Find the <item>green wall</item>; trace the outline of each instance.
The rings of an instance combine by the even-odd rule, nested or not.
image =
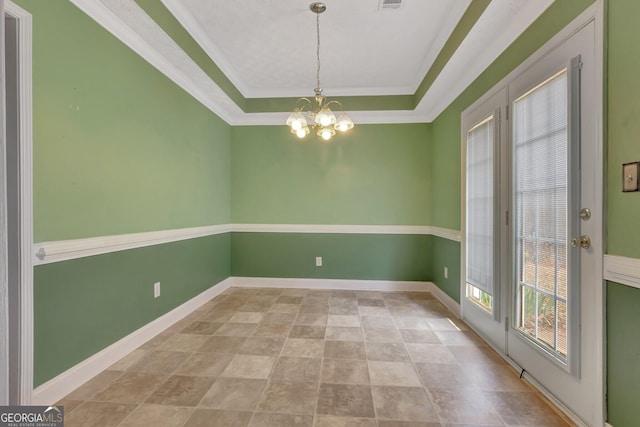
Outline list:
[[[230,223],[230,154],[231,128],[68,1],[17,0],[18,4],[33,15],[33,84],[34,242],[41,242]],[[34,287],[35,332],[34,387],[39,385],[226,278],[230,275],[230,236],[226,234],[39,266],[35,268]],[[162,282],[162,297],[153,300],[152,288],[155,281]]]
[[[375,280],[421,281],[429,280],[432,260],[431,242],[432,236],[424,235],[346,234],[280,233],[242,233],[232,233],[231,272],[232,276],[259,277],[308,278]],[[315,256],[323,256],[323,267],[315,267]]]
[[[296,224],[428,225],[430,221],[430,196],[431,192],[429,163],[431,155],[430,129],[428,124],[409,124],[405,125],[358,125],[350,133],[338,135],[328,145],[314,135],[301,140],[289,133],[285,126],[249,126],[232,128],[232,222],[238,223]]]
[[[637,139],[640,129],[640,85],[637,71],[640,67],[640,47],[637,42],[640,38],[640,30],[637,25],[637,19],[640,15],[640,3],[635,0],[609,0],[607,28],[608,43],[607,80],[608,139],[607,190],[607,241],[609,254],[640,258],[640,245],[637,238],[640,233],[640,193],[622,193],[621,164],[640,160],[640,146]],[[640,407],[638,401],[640,378],[640,342],[637,331],[634,326],[640,324],[640,290],[614,283],[607,283],[607,364],[608,408],[609,422],[615,427],[622,427],[640,424]]]
[[[83,258],[38,266],[34,274],[34,385],[40,385],[211,287],[230,276],[230,238],[229,233]],[[161,283],[161,297],[153,299],[153,285],[156,281]]]
[[[34,240],[39,242],[227,223],[230,217],[230,127],[68,1],[17,1],[33,15],[34,213]]]

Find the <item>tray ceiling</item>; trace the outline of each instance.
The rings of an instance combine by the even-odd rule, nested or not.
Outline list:
[[[358,97],[351,104],[359,106],[350,113],[357,123],[427,122],[433,120],[452,101],[551,4],[552,0],[402,0],[402,7],[395,9],[380,9],[378,0],[325,0],[327,11],[320,16],[321,52],[321,86],[329,97]],[[289,0],[152,0],[70,0],[77,6],[230,124],[281,124],[292,107],[289,98],[312,95],[316,82],[316,43],[315,14],[308,9],[311,1]],[[345,106],[348,110],[350,98],[346,98]]]

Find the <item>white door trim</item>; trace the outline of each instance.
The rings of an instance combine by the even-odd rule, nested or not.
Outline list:
[[[19,123],[20,183],[20,199],[21,227],[20,234],[21,252],[20,256],[21,264],[21,372],[20,378],[21,388],[20,404],[30,405],[33,387],[33,267],[31,257],[31,249],[33,241],[32,139],[32,17],[29,13],[9,0],[5,1],[5,14],[9,15],[18,21],[18,47]]]
[[[472,111],[495,94],[526,69],[544,57],[556,47],[576,33],[590,22],[595,23],[595,60],[593,96],[592,101],[594,109],[595,123],[593,123],[597,149],[595,163],[597,167],[595,171],[596,178],[593,183],[594,192],[598,195],[598,202],[591,211],[603,213],[604,141],[604,94],[603,90],[604,74],[604,0],[596,0],[595,2],[521,64],[501,80],[465,110],[462,114]],[[601,403],[594,402],[595,419],[599,420],[596,425],[604,425],[606,407],[605,402],[605,383],[606,377],[604,329],[605,320],[603,260],[602,245],[596,245],[596,264],[594,268],[597,278],[603,282],[600,290],[593,297],[592,303],[589,307],[585,308],[591,315],[595,346],[594,364],[597,368],[594,374],[593,385],[601,398]],[[591,237],[593,241],[603,242],[603,224]],[[570,411],[566,411],[567,415],[579,425],[584,425],[583,421]],[[461,274],[461,299],[464,294],[465,288],[465,277]],[[465,211],[464,193],[461,193],[461,211],[463,216]],[[461,271],[464,271],[464,252],[461,252]],[[463,241],[460,248],[464,248],[464,232],[462,236]]]

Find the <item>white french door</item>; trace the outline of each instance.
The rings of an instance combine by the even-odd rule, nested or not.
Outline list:
[[[488,341],[523,370],[524,375],[584,424],[601,426],[603,421],[602,258],[602,144],[598,134],[597,76],[595,48],[595,23],[591,21],[541,58],[518,72],[490,97],[463,113],[463,168],[465,172],[462,306],[463,318]]]

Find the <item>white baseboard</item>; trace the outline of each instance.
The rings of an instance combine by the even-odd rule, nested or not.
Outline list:
[[[197,309],[212,298],[232,287],[266,287],[324,289],[336,289],[370,291],[407,291],[430,292],[457,316],[460,316],[460,305],[431,282],[417,281],[361,280],[327,279],[286,278],[229,277],[176,308],[116,342],[38,387],[32,392],[31,405],[49,405],[56,402],[140,346]]]
[[[443,291],[438,286],[431,282],[428,282],[431,284],[430,288],[430,292],[442,303],[451,311],[455,314],[457,318],[461,318],[461,309],[460,304]]]
[[[212,298],[218,295],[230,287],[232,279],[228,278],[210,288],[188,301],[109,346],[85,360],[38,387],[32,392],[31,405],[50,405],[56,402],[140,346],[194,311]]]
[[[232,277],[232,287],[263,287],[286,288],[309,289],[343,290],[378,291],[419,291],[428,292],[433,284],[431,282],[417,281],[399,281],[377,280],[323,279],[297,278],[276,278],[254,277]]]

